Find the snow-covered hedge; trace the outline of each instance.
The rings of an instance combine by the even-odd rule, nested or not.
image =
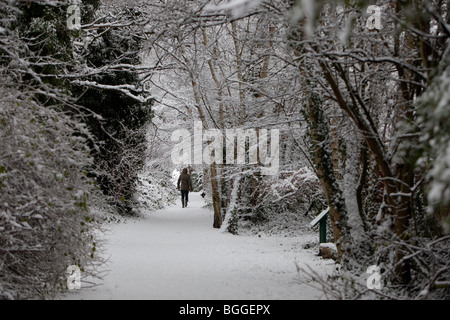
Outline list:
[[[83,125],[70,116],[54,108],[44,107],[35,102],[31,98],[10,88],[0,87],[0,138],[1,142],[0,163],[0,299],[46,298],[51,297],[59,290],[64,290],[66,286],[66,271],[69,265],[77,265],[86,274],[95,263],[97,256],[94,232],[100,225],[98,219],[90,210],[90,204],[99,203],[96,185],[87,175],[86,169],[92,162],[85,142],[87,133]]]
[[[424,167],[429,166],[429,170],[427,176],[429,183],[427,196],[430,210],[441,207],[441,222],[446,234],[450,234],[450,216],[447,209],[450,205],[450,129],[449,125],[450,113],[450,94],[449,90],[450,82],[450,57],[448,57],[442,64],[442,71],[417,101],[419,108],[419,117],[418,122],[423,133],[420,138],[419,148],[423,148],[425,152],[419,160],[418,164]],[[430,159],[434,160],[430,163]]]
[[[136,196],[139,210],[143,212],[146,211],[153,211],[162,209],[175,202],[179,194],[176,190],[171,178],[167,172],[152,172],[146,169],[139,174],[136,191]]]

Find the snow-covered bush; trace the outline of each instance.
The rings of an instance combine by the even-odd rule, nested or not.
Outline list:
[[[162,209],[175,202],[177,198],[178,194],[170,176],[169,172],[160,172],[151,170],[147,167],[143,172],[139,174],[136,189],[136,196],[138,204],[138,208],[143,211],[144,210],[152,211]]]
[[[325,205],[325,201],[318,180],[313,172],[307,166],[295,171],[283,171],[277,176],[259,177],[259,181],[254,178],[241,178],[239,188],[247,192],[241,191],[241,197],[234,199],[233,209],[226,214],[231,214],[231,217],[225,217],[227,224],[226,228],[232,233],[239,233],[240,231],[259,232],[265,232],[272,234],[281,232],[286,233],[297,232],[306,225],[311,220],[307,215],[313,216],[322,210]],[[251,192],[252,186],[256,185],[253,193]]]
[[[95,232],[100,226],[98,217],[91,212],[91,204],[100,204],[95,183],[87,176],[86,168],[92,163],[86,144],[87,131],[84,126],[67,114],[55,108],[41,106],[28,95],[3,86],[0,89],[0,137],[1,141],[0,164],[0,298],[50,298],[59,290],[65,290],[66,271],[69,265],[76,265],[84,272],[88,273],[97,261]]]
[[[79,267],[83,277],[96,274],[95,267],[101,260],[98,255],[99,243],[96,238],[103,218],[97,215],[104,204],[103,198],[91,176],[97,172],[87,146],[95,147],[96,143],[80,115],[80,108],[76,106],[64,76],[74,69],[68,66],[74,62],[71,50],[69,33],[64,29],[65,7],[59,2],[50,0],[43,3],[32,1],[26,3],[10,1],[0,1],[0,206],[0,299],[51,298],[60,290],[65,290],[68,266],[74,265]]]
[[[429,181],[429,185],[427,189],[427,197],[430,211],[441,211],[437,213],[439,219],[446,234],[450,234],[450,217],[449,213],[450,201],[450,128],[449,124],[450,118],[450,56],[441,63],[442,71],[418,100],[419,110],[419,117],[418,122],[423,133],[420,138],[419,148],[422,148],[425,152],[418,162],[419,166],[430,166],[426,177]]]

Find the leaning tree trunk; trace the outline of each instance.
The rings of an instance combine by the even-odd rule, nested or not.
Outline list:
[[[212,194],[212,198],[214,213],[214,218],[213,227],[216,228],[220,228],[222,224],[221,203],[221,201],[219,189],[218,177],[216,165],[217,164],[213,163],[210,166],[210,174],[211,184]]]

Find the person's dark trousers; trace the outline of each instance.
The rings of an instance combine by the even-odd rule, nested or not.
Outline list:
[[[181,190],[182,205],[183,209],[185,207],[187,207],[188,199],[188,195],[189,191],[187,190]]]

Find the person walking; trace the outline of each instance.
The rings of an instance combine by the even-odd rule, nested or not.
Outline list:
[[[188,172],[187,168],[184,168],[181,174],[178,179],[177,185],[177,189],[181,191],[182,207],[183,208],[187,207],[188,201],[188,197],[189,191],[193,191],[191,178]]]

